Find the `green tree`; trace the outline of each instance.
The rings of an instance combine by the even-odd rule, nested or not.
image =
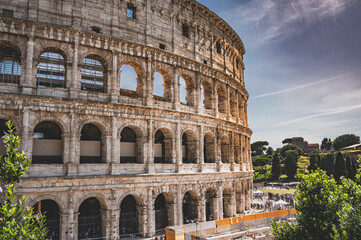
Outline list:
[[[355,161],[351,159],[351,174],[349,174],[349,178],[354,180],[356,175],[357,169],[356,170],[356,165]]]
[[[295,175],[297,171],[297,161],[299,156],[297,150],[288,150],[285,154],[285,159],[286,173],[288,178],[290,179],[294,179]]]
[[[292,138],[287,138],[283,140],[282,143],[283,144],[291,144],[292,142]]]
[[[290,239],[299,240],[356,240],[361,239],[361,173],[359,168],[356,175],[356,182],[350,179],[344,178],[339,186],[336,181],[327,175],[325,171],[318,170],[311,174],[304,174],[299,176],[300,182],[295,193],[295,208],[301,214],[296,214],[297,224],[282,223],[281,221],[272,223],[272,232],[276,240],[286,240]]]
[[[342,176],[346,176],[346,167],[344,158],[341,152],[338,152],[336,156],[336,161],[335,165],[334,176],[336,181],[339,181]]]
[[[360,137],[353,134],[345,134],[338,137],[333,141],[333,145],[336,151],[340,149],[351,145],[360,143]]]
[[[268,147],[266,153],[266,155],[271,156],[273,155],[274,151],[275,150],[271,147]]]
[[[316,170],[317,168],[318,154],[312,154],[310,157],[310,164],[308,168],[309,171]]]
[[[273,155],[272,162],[272,178],[276,180],[278,180],[280,176],[281,171],[280,160],[280,154],[277,152],[276,151]]]
[[[285,158],[286,156],[286,154],[285,153],[290,150],[296,150],[298,152],[298,156],[302,155],[303,153],[302,149],[295,145],[289,144],[287,145],[286,145],[282,148],[281,152],[281,156]]]
[[[263,173],[265,177],[266,182],[267,180],[267,165],[270,164],[270,158],[269,156],[259,155],[260,156],[256,156],[252,157],[252,163],[255,168],[255,169],[259,173],[255,174],[256,179],[258,175]]]
[[[45,220],[45,218],[41,213],[35,215],[30,207],[25,208],[26,199],[24,195],[17,201],[15,201],[15,188],[13,183],[18,182],[20,177],[28,171],[29,161],[25,156],[24,152],[19,152],[20,137],[14,135],[14,127],[10,121],[6,123],[8,130],[3,138],[6,154],[1,156],[0,157],[0,180],[5,186],[7,191],[5,200],[0,203],[0,239],[7,240],[17,240],[46,239],[47,231]]]
[[[325,146],[326,150],[331,150],[332,146],[333,146],[333,142],[330,140],[326,142],[326,148]]]
[[[326,144],[328,141],[328,139],[326,138],[324,138],[321,143],[320,149],[321,148],[322,149],[326,149]]]
[[[263,155],[265,150],[266,150],[266,147],[264,147],[269,145],[270,144],[266,141],[259,141],[252,143],[251,146],[252,155],[255,156],[259,155]]]
[[[322,169],[326,171],[329,176],[332,174],[334,174],[334,155],[332,153],[325,155],[322,159]]]

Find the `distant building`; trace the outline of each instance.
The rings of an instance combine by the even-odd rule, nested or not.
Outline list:
[[[295,145],[302,149],[303,150],[305,154],[309,154],[313,152],[312,151],[320,149],[319,144],[315,143],[314,144],[310,144],[306,141],[305,141],[303,137],[293,137],[292,140],[291,144]]]

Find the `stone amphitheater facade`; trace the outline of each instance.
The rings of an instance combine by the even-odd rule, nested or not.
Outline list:
[[[238,215],[249,209],[252,192],[252,165],[250,155],[250,138],[252,133],[247,124],[247,106],[248,94],[245,88],[243,56],[245,51],[242,41],[227,23],[207,8],[194,0],[14,0],[0,0],[0,106],[1,132],[6,120],[12,120],[21,139],[21,147],[32,160],[29,171],[17,186],[17,193],[27,195],[29,205],[48,213],[49,239],[79,239],[90,237],[101,239],[118,239],[120,235],[133,233],[151,237],[167,225],[179,225],[198,217],[199,221],[214,220]],[[123,65],[130,66],[136,74],[136,88],[130,90],[122,87],[129,79],[121,79]],[[161,74],[163,95],[154,95],[156,73]],[[186,95],[182,101],[182,88]]]

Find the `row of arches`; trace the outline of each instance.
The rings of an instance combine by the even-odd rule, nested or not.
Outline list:
[[[32,143],[32,163],[37,164],[59,164],[63,163],[64,142],[64,134],[62,130],[56,122],[48,121],[44,121],[37,124],[33,130]],[[88,123],[81,128],[79,139],[80,163],[104,163],[104,155],[107,151],[107,143],[100,128],[96,124]],[[145,153],[143,140],[144,136],[141,130],[134,126],[127,126],[121,130],[119,138],[119,163],[142,163],[142,157]],[[155,133],[153,137],[153,159],[154,163],[165,164],[170,164],[175,163],[175,157],[174,153],[175,149],[174,136],[169,129],[163,128],[159,128]],[[182,157],[182,163],[198,163],[198,138],[195,132],[187,130],[181,135]],[[236,145],[231,145],[228,135],[223,135],[220,142],[221,162],[226,163],[231,163],[231,159],[230,154],[234,154],[234,160],[236,164],[241,164],[241,144],[238,137],[234,143]],[[203,163],[216,163],[216,147],[217,141],[215,137],[211,132],[206,132],[203,138]],[[0,118],[0,130],[3,135],[6,130],[5,120]],[[4,150],[1,142],[2,148],[2,154]]]
[[[177,95],[180,103],[190,106],[196,106],[196,102],[200,101],[199,106],[205,109],[212,109],[224,114],[229,114],[235,117],[240,117],[244,110],[245,99],[232,88],[228,95],[227,88],[224,84],[219,84],[213,89],[213,81],[204,80],[200,83],[200,87],[198,90],[194,79],[189,74],[180,74],[178,80],[173,80],[169,71],[159,68],[154,71],[152,78],[153,99],[170,102],[175,101],[176,95],[174,91],[178,91]],[[84,91],[102,93],[107,93],[109,90],[108,85],[112,83],[113,79],[112,71],[117,71],[119,91],[120,95],[124,95],[130,97],[144,97],[143,90],[145,86],[145,76],[143,68],[137,63],[130,61],[121,62],[121,67],[115,70],[110,71],[107,63],[101,56],[94,54],[84,56],[79,62],[80,80],[80,89]],[[65,54],[61,49],[53,48],[45,49],[36,60],[36,88],[70,88],[70,76],[75,76],[66,73],[71,70]],[[19,84],[22,73],[21,55],[18,49],[10,44],[2,43],[0,46],[0,82],[7,83]],[[174,87],[174,81],[179,81],[179,87]],[[200,99],[196,98],[199,94]]]
[[[181,216],[174,216],[178,213],[174,209],[175,202],[174,197],[171,193],[165,192],[158,194],[152,201],[151,206],[138,195],[132,194],[125,196],[118,207],[112,209],[117,213],[110,216],[116,216],[117,220],[112,217],[112,222],[117,221],[118,232],[118,236],[127,238],[131,234],[135,234],[141,236],[145,236],[144,220],[143,215],[147,214],[148,224],[154,223],[152,232],[160,231],[164,229],[168,226],[177,224],[175,219],[180,217],[181,221],[185,224],[195,219],[203,221],[211,221],[219,219],[232,217],[242,213],[247,208],[246,199],[241,197],[241,189],[238,188],[239,194],[235,196],[230,187],[225,187],[220,197],[215,188],[209,188],[203,197],[198,195],[196,191],[192,190],[188,191],[182,196],[181,201],[178,206],[181,210]],[[77,229],[78,239],[102,239],[105,235],[106,230],[105,227],[107,207],[102,199],[97,196],[86,198],[75,211],[78,217],[73,220],[77,222]],[[61,233],[62,223],[61,215],[68,211],[60,208],[57,202],[53,199],[45,197],[43,200],[36,202],[33,206],[35,212],[42,212],[46,217],[46,223],[49,230],[48,235],[48,239],[59,240],[64,233]],[[233,207],[236,211],[231,211]],[[151,213],[147,207],[150,207]],[[221,217],[218,213],[222,213]],[[238,207],[234,206],[235,203]],[[232,201],[233,197],[235,201]]]

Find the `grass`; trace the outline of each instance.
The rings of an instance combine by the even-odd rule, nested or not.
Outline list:
[[[293,189],[289,190],[285,189],[261,189],[261,191],[266,193],[281,194],[294,194],[295,190]]]

